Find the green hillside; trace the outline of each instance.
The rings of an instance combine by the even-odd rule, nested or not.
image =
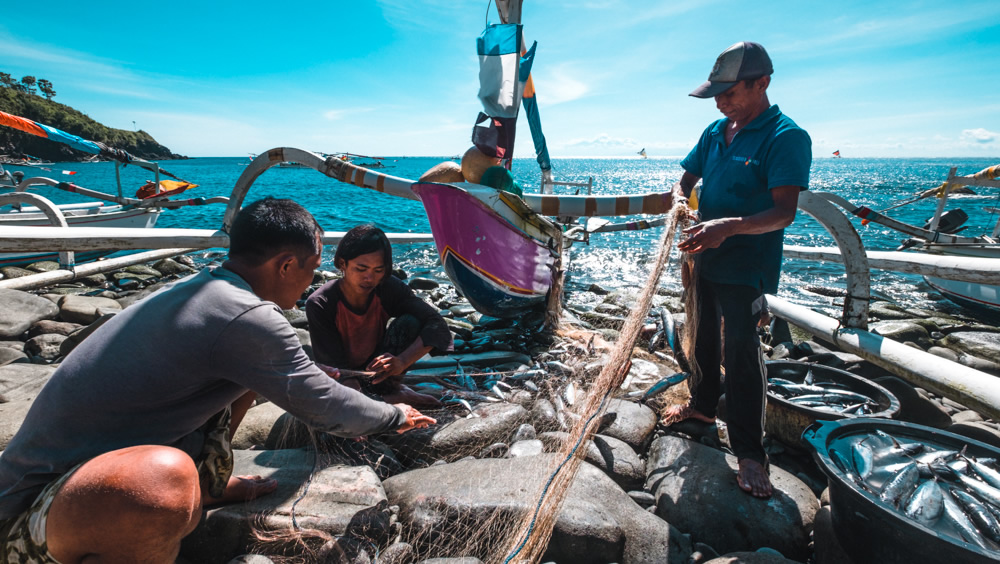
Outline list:
[[[183,159],[187,157],[173,153],[144,131],[130,131],[106,127],[74,108],[13,87],[0,86],[0,111],[29,119],[79,136],[88,140],[100,142],[115,148],[122,149],[138,157],[149,160]],[[49,161],[84,161],[93,155],[72,149],[63,144],[18,131],[9,127],[0,126],[0,154],[15,157],[25,154]]]

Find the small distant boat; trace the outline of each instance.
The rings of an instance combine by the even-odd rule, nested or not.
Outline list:
[[[645,148],[643,148],[636,154],[640,155],[643,159],[647,159],[648,158],[647,155]]]
[[[833,157],[834,158],[842,158],[842,156],[839,150],[836,150],[832,153]]]

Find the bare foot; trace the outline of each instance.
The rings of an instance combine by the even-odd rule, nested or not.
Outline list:
[[[747,459],[740,459],[738,463],[739,468],[737,476],[737,485],[744,491],[758,498],[766,499],[772,495],[772,486],[770,482],[767,469],[762,465],[754,460],[746,458]]]
[[[692,419],[710,424],[715,423],[715,418],[710,417],[696,410],[689,405],[674,405],[667,409],[661,419],[661,421],[664,425],[669,426],[685,420]]]
[[[272,478],[264,478],[260,476],[231,476],[222,497],[216,498],[210,496],[207,492],[203,492],[203,506],[217,505],[239,501],[248,501],[271,493],[277,489],[278,481]]]

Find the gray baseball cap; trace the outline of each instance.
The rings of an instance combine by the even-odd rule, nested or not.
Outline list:
[[[743,80],[759,78],[773,73],[772,63],[764,47],[757,43],[749,42],[738,42],[725,50],[717,59],[707,81],[691,92],[690,96],[701,98],[711,98],[726,91],[738,82]]]

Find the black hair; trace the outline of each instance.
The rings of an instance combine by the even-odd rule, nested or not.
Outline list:
[[[267,197],[242,208],[235,217],[230,233],[230,243],[229,256],[258,265],[283,252],[293,252],[301,262],[321,252],[321,244],[317,242],[317,235],[322,236],[323,230],[313,216],[304,207],[289,199],[276,199],[272,197]]]
[[[337,246],[334,258],[335,267],[343,269],[348,261],[352,260],[362,255],[380,251],[383,253],[387,273],[392,270],[392,250],[390,242],[384,232],[373,224],[361,224],[348,231]]]

